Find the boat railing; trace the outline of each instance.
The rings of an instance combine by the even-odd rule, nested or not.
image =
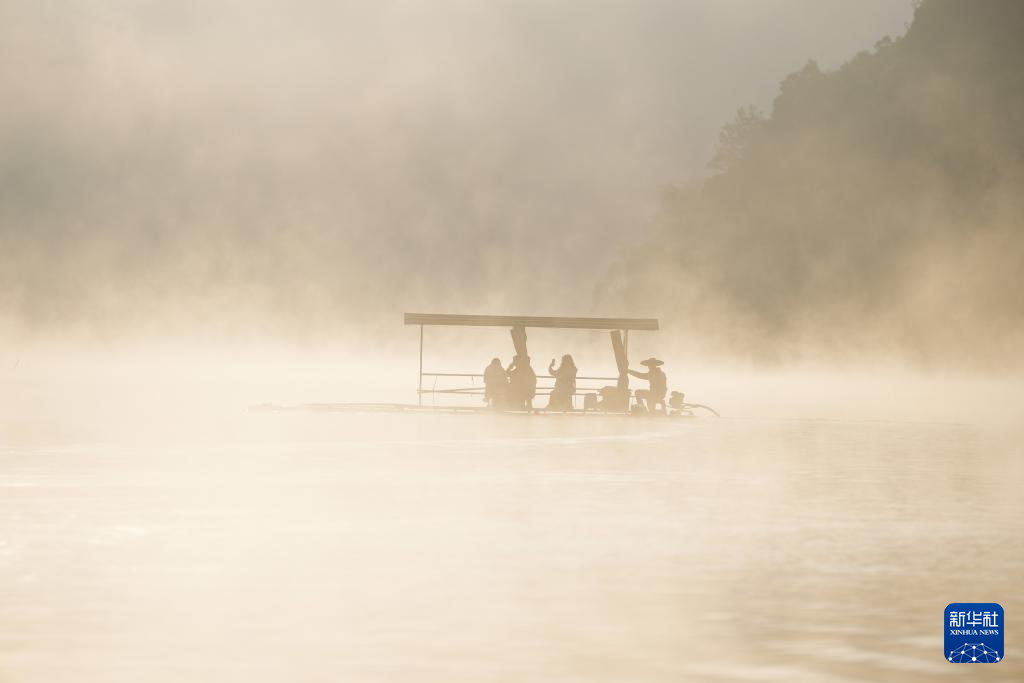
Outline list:
[[[417,392],[421,395],[435,395],[483,396],[485,392],[482,373],[428,372],[422,372],[422,378],[433,378],[433,385],[428,388],[421,387]],[[614,386],[619,377],[591,376],[577,376],[577,387],[573,395],[575,404],[575,399],[589,394],[597,394],[604,386]],[[545,396],[550,394],[553,389],[553,383],[545,381],[555,379],[553,375],[543,374],[538,374],[537,396]],[[459,378],[468,379],[474,383],[469,386],[438,387],[439,378]]]

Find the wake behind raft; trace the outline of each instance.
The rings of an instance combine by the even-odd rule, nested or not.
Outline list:
[[[659,359],[651,358],[641,362],[647,371],[630,370],[628,359],[629,331],[659,331],[659,321],[653,318],[605,318],[437,314],[405,313],[404,325],[419,326],[419,365],[416,404],[322,403],[285,407],[266,404],[252,407],[261,411],[294,410],[328,411],[446,412],[469,413],[492,412],[534,415],[619,415],[693,417],[700,411],[719,416],[715,410],[706,405],[686,402],[683,392],[667,391],[667,381]],[[423,367],[424,329],[431,326],[481,327],[509,327],[515,356],[506,369],[496,357],[483,373],[425,371]],[[537,375],[531,368],[527,345],[527,328],[538,328],[609,331],[618,376],[578,376],[571,355],[564,356],[557,370],[552,361],[548,374]],[[438,403],[438,398],[477,397],[487,406],[447,405]],[[648,383],[648,388],[632,390],[629,381],[630,375]],[[538,409],[533,403],[540,397],[548,397],[548,407]],[[446,386],[450,383],[469,381],[469,386]]]

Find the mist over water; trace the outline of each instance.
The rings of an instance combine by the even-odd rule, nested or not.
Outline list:
[[[84,348],[72,353],[63,346],[34,348],[0,371],[4,392],[0,399],[0,427],[5,443],[67,445],[78,443],[150,443],[162,441],[229,441],[238,437],[238,418],[259,405],[295,406],[318,403],[417,403],[418,329],[398,326],[393,346],[354,353],[336,346],[224,345],[177,342],[110,349]],[[807,365],[773,369],[750,364],[710,364],[685,353],[662,350],[661,333],[636,334],[631,337],[631,356],[634,360],[656,354],[664,358],[669,390],[685,392],[688,401],[709,405],[729,419],[787,419],[919,422],[1005,428],[1019,423],[1024,413],[1024,396],[1018,378],[958,372],[924,374],[895,364]],[[450,334],[426,332],[424,371],[480,373],[494,355],[507,362],[512,353],[507,331],[482,329]],[[615,377],[616,369],[605,333],[540,331],[529,336],[534,367],[543,374],[549,360],[573,353],[582,376]],[[424,405],[483,406],[480,396],[425,395]],[[423,387],[482,386],[479,379],[427,380]],[[537,397],[534,406],[543,407],[546,397]],[[633,389],[644,384],[634,379]]]
[[[999,601],[1010,616],[1024,611],[1022,392],[1021,216],[1024,12],[1018,3],[862,0],[460,2],[191,1],[0,3],[0,681],[796,681],[819,682],[964,680],[942,654],[942,606],[957,600]],[[661,331],[631,333],[628,360],[663,359],[669,388],[722,414],[697,417],[298,410],[310,404],[417,404],[419,328],[401,324],[403,312],[659,317]],[[480,374],[492,357],[508,364],[514,351],[506,328],[426,328],[423,370]],[[617,375],[607,332],[528,329],[533,369],[572,353],[581,376]],[[1020,633],[1011,625],[997,680],[1022,680]],[[480,396],[425,395],[424,405],[483,407]]]
[[[1015,585],[1024,557],[1016,537],[1024,512],[1014,491],[1020,482],[1019,433],[935,423],[744,420],[535,419],[519,416],[277,414],[225,416],[234,436],[214,443],[178,439],[3,449],[0,508],[0,669],[9,680],[130,681],[209,677],[218,680],[504,680],[511,676],[565,680],[850,681],[962,680],[941,655],[941,609],[951,598],[998,596],[1008,615],[1022,607]],[[1011,655],[998,665],[1004,680],[1014,680],[1022,667]],[[1011,629],[1006,647],[1015,651],[1022,641]]]
[[[593,286],[636,239],[664,187],[705,169],[718,129],[741,103],[769,104],[779,78],[812,57],[834,65],[881,35],[902,33],[911,8],[890,2],[657,2],[333,3],[310,0],[287,3],[247,2],[0,3],[0,86],[7,104],[0,118],[0,322],[14,334],[100,337],[158,333],[240,336],[350,334],[353,324],[387,334],[401,311],[439,308],[584,315],[593,308]]]

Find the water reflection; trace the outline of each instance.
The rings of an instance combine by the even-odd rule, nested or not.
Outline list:
[[[942,659],[941,609],[953,600],[995,600],[1012,616],[1021,606],[1024,507],[1015,493],[1023,482],[1017,442],[1000,431],[957,425],[734,420],[685,421],[520,419],[498,416],[277,415],[241,416],[235,436],[222,442],[8,447],[0,455],[0,669],[3,679],[61,681],[261,680],[458,681],[507,680],[909,681],[964,678]],[[1011,625],[999,677],[1020,678],[1019,640]]]

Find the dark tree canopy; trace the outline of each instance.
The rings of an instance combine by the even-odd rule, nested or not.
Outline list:
[[[887,350],[931,361],[1002,362],[1019,357],[1024,301],[1024,93],[1024,2],[1004,0],[971,3],[954,0],[927,0],[919,4],[906,36],[883,40],[833,72],[822,72],[814,62],[784,79],[770,116],[763,118],[752,108],[741,108],[735,121],[724,126],[711,175],[699,187],[669,192],[655,223],[655,241],[623,261],[599,292],[606,301],[653,307],[666,321],[719,348],[771,357],[793,357],[801,352]]]

